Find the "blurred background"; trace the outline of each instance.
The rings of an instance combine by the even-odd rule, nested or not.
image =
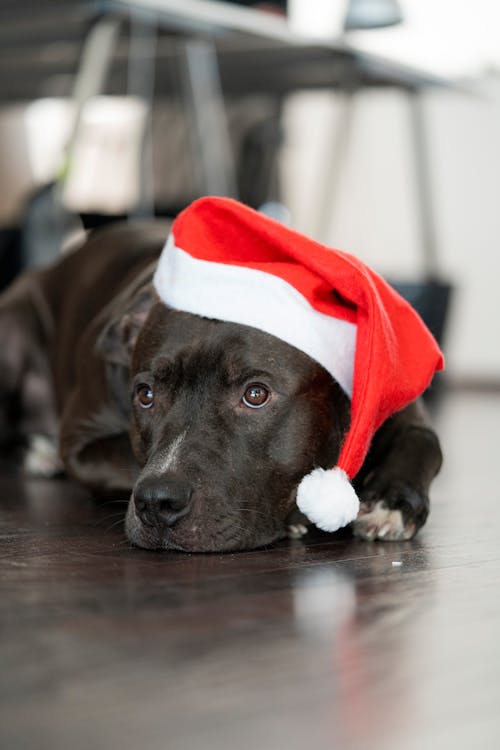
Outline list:
[[[497,303],[500,269],[496,240],[500,234],[499,183],[500,159],[500,6],[496,0],[301,0],[232,3],[209,0],[149,0],[97,2],[81,0],[2,0],[0,7],[0,283],[3,288],[25,266],[49,262],[89,228],[120,219],[173,215],[202,194],[231,195],[327,244],[353,252],[384,274],[415,304],[445,348],[449,386],[497,389],[500,385],[500,316]]]

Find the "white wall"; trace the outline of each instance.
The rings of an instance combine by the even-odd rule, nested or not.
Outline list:
[[[290,207],[294,226],[321,241],[354,252],[383,273],[403,280],[417,277],[422,273],[421,242],[415,199],[414,165],[412,161],[408,103],[399,91],[367,91],[356,96],[352,120],[348,126],[348,143],[339,142],[344,157],[335,171],[332,167],[332,146],[338,145],[338,135],[344,109],[342,100],[330,93],[300,94],[290,98],[285,111],[286,144],[282,158],[286,204]],[[498,246],[500,234],[500,77],[482,80],[477,95],[431,92],[425,95],[425,111],[429,134],[433,182],[433,199],[442,275],[455,283],[456,291],[445,349],[450,377],[473,379],[500,379],[500,250]],[[25,196],[59,164],[58,149],[63,140],[61,128],[47,127],[39,127],[39,103],[31,126],[40,159],[28,147],[30,119],[24,108],[14,107],[0,114],[0,183],[5,187],[0,197],[0,219],[5,226],[18,220]],[[45,105],[57,108],[57,122],[67,128],[67,118],[60,118],[60,103]]]
[[[422,275],[421,236],[416,206],[414,170],[409,124],[410,110],[404,94],[397,91],[369,91],[357,95],[351,123],[347,123],[348,143],[341,145],[342,155],[334,174],[329,157],[341,124],[343,100],[330,93],[299,94],[289,99],[285,114],[286,143],[283,156],[283,179],[286,203],[291,208],[293,226],[319,240],[355,253],[383,273],[399,279],[410,279]],[[484,79],[479,87],[480,96],[443,92],[427,92],[424,102],[433,186],[432,196],[436,226],[441,275],[457,285],[445,348],[450,376],[459,379],[500,379],[500,153],[500,79]],[[326,195],[326,218],[321,216],[321,197]]]

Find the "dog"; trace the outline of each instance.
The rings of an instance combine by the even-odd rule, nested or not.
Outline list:
[[[21,438],[27,445],[23,467],[31,474],[52,475],[62,470],[95,493],[129,497],[124,529],[130,542],[142,548],[205,552],[253,549],[305,533],[307,522],[295,505],[298,482],[315,467],[334,466],[350,421],[349,399],[330,374],[306,354],[267,333],[243,325],[218,321],[171,309],[160,301],[151,280],[169,227],[165,221],[118,224],[92,232],[82,245],[49,267],[24,272],[0,298],[0,438],[4,444]],[[416,401],[387,420],[375,435],[367,459],[353,483],[362,504],[352,527],[355,536],[367,541],[412,539],[429,513],[429,487],[443,461],[438,438],[429,425],[421,403]]]

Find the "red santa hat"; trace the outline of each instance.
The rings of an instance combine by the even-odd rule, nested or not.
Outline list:
[[[336,466],[330,469],[317,468],[301,480],[297,493],[297,506],[311,521],[324,530],[333,531],[355,519],[359,508],[359,501],[350,482],[361,468],[374,434],[386,419],[418,397],[430,383],[435,371],[443,368],[443,357],[435,340],[413,308],[379,276],[353,255],[328,248],[231,199],[207,197],[194,202],[178,216],[160,258],[154,280],[159,297],[172,308],[207,317],[251,326],[271,334],[304,352],[323,366],[337,381],[351,400],[351,421]]]

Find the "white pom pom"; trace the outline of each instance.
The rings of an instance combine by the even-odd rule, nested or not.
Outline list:
[[[338,467],[328,470],[320,468],[316,469],[304,477],[298,487],[297,494],[297,505],[304,515],[320,529],[332,532],[348,524],[356,518],[359,510],[359,500],[345,472]]]

